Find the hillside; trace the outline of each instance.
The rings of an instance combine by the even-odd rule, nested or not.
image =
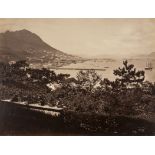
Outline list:
[[[1,59],[0,61],[7,62],[12,61],[23,60],[23,59],[36,66],[38,65],[47,66],[49,65],[53,67],[58,67],[72,63],[76,63],[76,62],[81,60],[81,58],[67,54],[52,47],[46,43],[37,35],[29,31],[24,29],[25,30],[13,31],[15,32],[9,31],[4,32],[6,33],[0,33],[0,53]]]
[[[155,58],[155,52],[153,52],[149,54],[149,57]]]

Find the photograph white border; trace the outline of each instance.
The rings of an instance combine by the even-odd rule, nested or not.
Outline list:
[[[11,0],[0,0],[0,6],[1,4],[0,13],[0,18],[54,18],[154,18],[155,16],[154,12],[155,1],[153,0]]]
[[[0,18],[154,18],[155,16],[155,0],[75,0],[24,0],[26,1],[20,0],[1,0],[0,3],[1,6],[0,11]],[[46,155],[50,154],[63,155],[98,155],[102,154],[111,155],[147,155],[155,155],[154,146],[154,142],[155,140],[153,136],[151,137],[146,136],[144,137],[111,137],[107,136],[103,137],[72,137],[50,137],[52,136],[46,137],[19,137],[13,136],[15,137],[6,136],[8,137],[0,137],[0,150],[1,154],[8,155],[32,155],[30,154],[39,155]]]

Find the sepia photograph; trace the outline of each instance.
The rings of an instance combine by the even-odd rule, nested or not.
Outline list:
[[[155,18],[57,18],[0,18],[0,135],[4,136],[97,136],[155,136]]]

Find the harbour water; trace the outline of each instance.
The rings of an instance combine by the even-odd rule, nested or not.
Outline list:
[[[107,78],[111,80],[113,80],[117,77],[113,75],[113,70],[117,69],[118,67],[122,67],[123,65],[123,61],[122,59],[118,60],[106,59],[108,60],[89,60],[82,63],[72,64],[71,64],[67,66],[63,66],[62,68],[56,69],[55,70],[56,73],[59,73],[70,74],[71,77],[76,77],[76,76],[80,69],[86,69],[84,70],[91,69],[96,69],[96,72],[103,78]],[[151,60],[153,68],[152,71],[148,70],[145,70],[146,62],[146,60],[144,59],[130,59],[128,60],[129,64],[134,64],[135,68],[138,70],[144,70],[145,72],[145,80],[152,82],[155,82],[155,61]]]

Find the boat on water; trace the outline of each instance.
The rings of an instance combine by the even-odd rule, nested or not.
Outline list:
[[[146,65],[145,70],[150,70],[151,71],[153,69],[152,64],[151,62],[147,62]]]
[[[106,68],[110,68],[107,66],[103,67]]]

